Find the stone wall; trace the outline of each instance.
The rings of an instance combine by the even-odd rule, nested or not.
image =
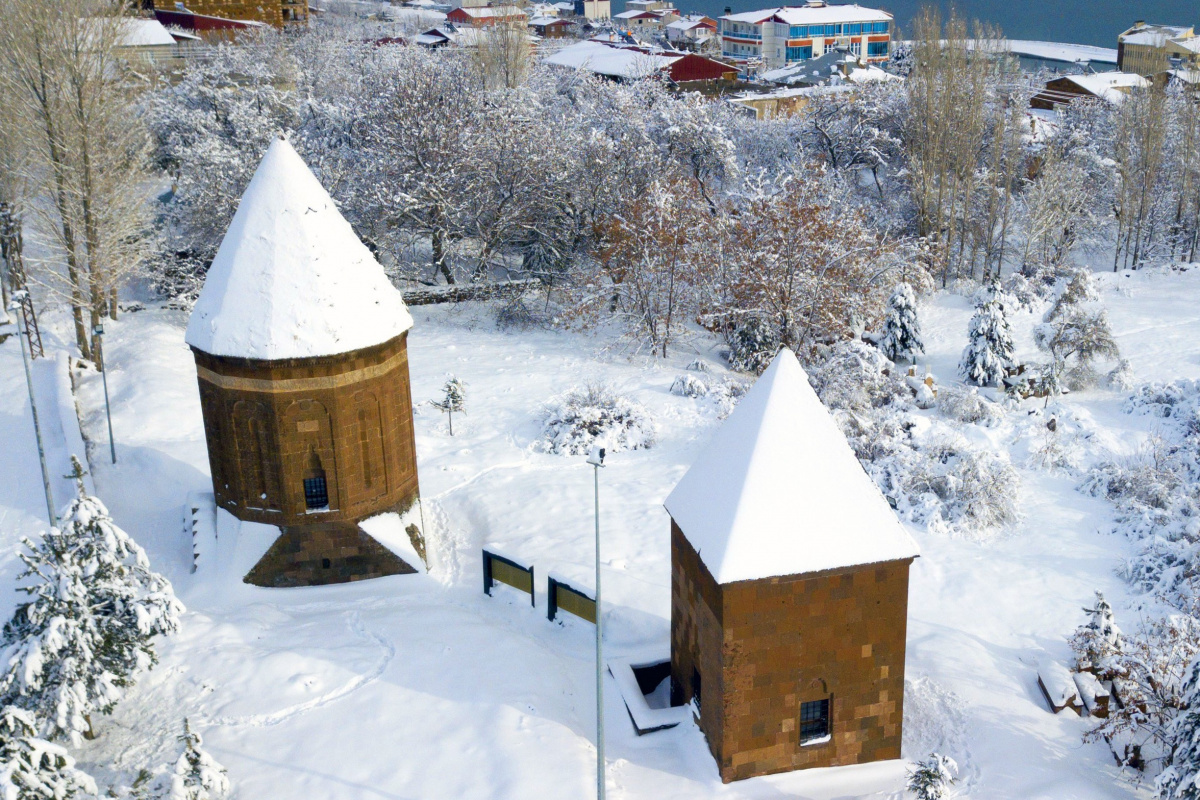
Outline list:
[[[804,768],[847,765],[900,757],[909,560],[718,586],[674,523],[672,533],[672,677],[682,684],[683,700],[690,696],[687,676],[698,659],[702,678],[701,724],[724,781]],[[800,744],[800,705],[806,701],[830,700],[830,736],[827,742]],[[719,665],[720,679],[709,679],[715,660]],[[720,708],[719,721],[709,711],[715,706]],[[710,698],[709,685],[720,695]]]
[[[381,512],[411,505],[419,493],[405,334],[385,344],[347,354],[317,358],[265,361],[219,357],[194,351],[214,489],[218,505],[240,519],[284,527],[359,520]],[[324,476],[329,507],[319,511],[307,507],[304,488],[305,479]]]
[[[720,761],[719,748],[724,717],[725,692],[722,653],[721,589],[676,524],[672,520],[671,541],[672,569],[671,650],[672,704],[683,704],[694,700],[696,677],[700,678],[700,723],[715,757]]]
[[[294,528],[284,528],[281,535],[245,578],[245,582],[258,586],[283,588],[341,583],[399,574],[411,574],[418,571],[366,534],[353,523],[327,523]]]

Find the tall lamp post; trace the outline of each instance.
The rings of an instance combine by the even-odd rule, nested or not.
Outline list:
[[[115,441],[113,435],[111,412],[107,382],[107,365],[105,361],[102,340],[104,331],[102,323],[97,323],[92,330],[96,340],[96,345],[99,352],[98,361],[100,365],[104,392],[109,440],[110,438],[110,452],[112,464],[116,464]]]
[[[605,800],[605,770],[603,708],[603,688],[602,622],[600,542],[600,522],[598,480],[599,468],[604,467],[605,447],[593,447],[586,462],[594,467],[595,551],[595,593],[596,615],[596,683],[597,729],[596,739],[597,753],[597,800]]]
[[[28,328],[22,325],[24,316],[21,312],[24,304],[30,302],[28,291],[23,289],[14,292],[8,310],[13,312],[17,319],[19,345],[21,350],[28,390],[42,476],[48,516],[51,527],[56,526],[57,521],[40,426],[37,410],[30,363],[30,356],[26,348],[26,340],[29,335]]]

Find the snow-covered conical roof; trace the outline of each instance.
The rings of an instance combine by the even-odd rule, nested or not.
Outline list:
[[[269,360],[335,355],[383,343],[407,331],[413,324],[402,297],[291,144],[279,138],[269,148],[247,188],[212,265],[191,316],[185,339],[190,346],[209,354]]]
[[[919,550],[871,479],[865,473],[837,425],[809,385],[806,374],[793,353],[784,348],[749,391],[666,500],[667,510],[719,584],[798,574],[916,557]]]

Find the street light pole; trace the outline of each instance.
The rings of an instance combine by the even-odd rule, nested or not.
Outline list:
[[[93,329],[93,333],[96,338],[96,346],[99,351],[98,360],[101,370],[105,401],[111,460],[114,465],[117,461],[115,449],[115,440],[113,434],[111,411],[107,381],[107,364],[104,357],[102,342],[104,331],[102,323],[97,323]]]
[[[594,446],[586,462],[594,466],[594,507],[595,529],[595,593],[596,615],[596,683],[597,729],[596,741],[597,751],[597,800],[605,800],[605,767],[603,711],[603,687],[602,624],[600,542],[600,521],[598,480],[599,468],[604,467],[605,448]]]
[[[30,362],[30,356],[26,349],[26,340],[29,335],[27,326],[22,330],[22,323],[24,316],[21,312],[23,304],[30,301],[27,289],[14,292],[8,310],[14,312],[17,318],[19,346],[21,350],[28,390],[45,495],[48,517],[51,527],[56,526],[57,521],[40,426],[36,405]]]

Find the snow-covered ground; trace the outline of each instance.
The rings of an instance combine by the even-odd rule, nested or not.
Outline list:
[[[667,388],[697,352],[677,353],[668,362],[630,361],[605,349],[603,339],[549,331],[499,332],[483,307],[415,308],[410,347],[420,478],[431,542],[431,575],[394,577],[343,586],[274,590],[242,585],[234,571],[203,569],[193,575],[180,511],[189,491],[210,490],[194,367],[183,337],[183,312],[146,309],[105,327],[118,462],[110,465],[99,376],[82,374],[79,395],[97,492],[171,580],[189,609],[180,634],[161,644],[162,663],[146,676],[79,754],[83,762],[131,773],[173,757],[181,717],[188,716],[230,774],[236,798],[584,798],[594,792],[592,627],[574,619],[558,625],[545,620],[544,574],[591,587],[591,470],[582,459],[534,452],[541,403],[574,385],[601,379],[647,406],[660,428],[655,448],[614,454],[601,474],[606,647],[613,657],[667,649],[670,599],[668,518],[661,503],[719,424],[715,403],[671,395]],[[1130,545],[1109,533],[1110,505],[1075,492],[1076,480],[1025,467],[1031,429],[1024,412],[1042,408],[1031,400],[999,427],[963,430],[974,441],[1010,452],[1022,475],[1022,521],[989,537],[954,537],[910,527],[923,552],[912,569],[906,703],[906,758],[938,750],[960,761],[962,796],[980,798],[1128,798],[1140,795],[1117,771],[1104,746],[1080,743],[1089,720],[1048,713],[1035,683],[1041,657],[1067,658],[1066,636],[1079,624],[1094,589],[1103,589],[1120,615],[1129,592],[1112,569]],[[610,679],[605,693],[611,798],[899,798],[904,778],[899,763],[773,776],[723,786],[699,731],[692,724],[637,738]],[[1199,377],[1200,270],[1103,277],[1114,333],[1140,381]],[[13,585],[18,537],[40,531],[45,513],[19,353],[12,338],[0,348],[0,580]],[[1153,420],[1119,413],[1123,393],[1099,389],[1062,400],[1089,429],[1088,457],[1135,449]],[[922,309],[930,367],[944,382],[952,379],[972,306],[962,297],[940,293]],[[537,566],[538,607],[503,587],[490,599],[481,593],[480,549],[487,544]],[[467,413],[456,417],[453,438],[441,413],[423,401],[436,398],[448,372],[467,382]],[[1026,315],[1014,320],[1022,355],[1033,355]],[[715,347],[697,354],[721,373]],[[47,345],[63,347],[52,320]],[[4,591],[5,617],[17,595]]]

